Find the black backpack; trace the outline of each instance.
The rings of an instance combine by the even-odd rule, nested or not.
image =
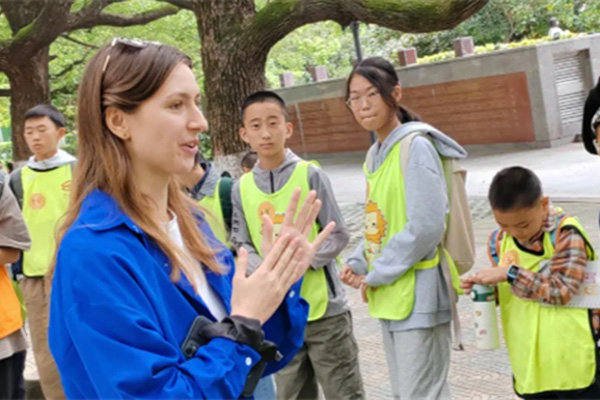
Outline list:
[[[234,182],[233,178],[226,176],[222,176],[219,183],[219,192],[220,204],[227,230],[231,232],[232,222],[232,214],[233,208],[232,204],[231,195],[232,189]]]

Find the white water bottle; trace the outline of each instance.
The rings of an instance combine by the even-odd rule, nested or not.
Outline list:
[[[476,284],[472,287],[470,295],[474,303],[473,304],[475,316],[475,334],[477,347],[482,350],[491,350],[499,348],[499,336],[497,320],[495,296],[494,286],[480,285]]]

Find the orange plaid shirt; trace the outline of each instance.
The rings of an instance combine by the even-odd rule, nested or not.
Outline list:
[[[550,261],[549,268],[549,273],[537,273],[519,267],[518,273],[512,283],[512,293],[519,298],[537,300],[556,305],[565,305],[571,300],[572,296],[578,293],[580,287],[584,280],[584,270],[588,260],[587,248],[585,240],[578,230],[572,227],[563,227],[557,236],[554,254]],[[556,225],[558,215],[553,206],[542,226],[542,231],[527,243],[518,243],[524,248],[536,252],[543,252],[543,239],[544,233],[552,231]],[[590,311],[594,332],[597,336],[600,331],[600,309],[594,309]]]

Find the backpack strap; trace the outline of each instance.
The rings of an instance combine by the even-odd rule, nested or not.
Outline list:
[[[499,265],[500,258],[500,248],[502,241],[503,237],[503,233],[499,227],[492,231],[488,239],[488,255],[490,262],[494,265]]]
[[[234,180],[230,177],[222,177],[219,182],[219,192],[220,204],[223,215],[224,220],[228,231],[231,231],[232,221],[232,213],[233,209],[231,195]]]
[[[554,230],[550,233],[550,237],[552,245],[555,249],[557,243],[561,236],[563,229],[567,228],[571,228],[576,230],[584,240],[591,260],[595,260],[597,256],[595,251],[592,245],[588,240],[586,236],[574,225],[568,224],[564,224],[569,217],[569,216],[565,214],[560,214],[557,218],[556,226]]]
[[[2,198],[3,191],[4,189],[4,185],[7,178],[6,179],[6,174],[4,171],[0,171],[0,198]]]
[[[24,192],[23,194],[22,172],[22,168],[17,168],[10,174],[10,178],[9,185],[11,190],[15,196],[21,209],[23,208],[23,200]]]
[[[422,136],[426,137],[427,133],[420,131],[414,131],[403,138],[400,143],[401,170],[403,174],[406,172],[408,164],[411,144],[415,137]]]
[[[566,214],[561,214],[556,217],[556,219],[555,228],[550,232],[550,236],[551,242],[553,247],[556,247],[557,239],[558,236],[560,236],[560,231],[562,228],[565,221],[568,217]]]

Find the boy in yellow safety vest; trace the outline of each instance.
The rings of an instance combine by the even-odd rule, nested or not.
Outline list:
[[[25,115],[24,137],[32,155],[24,167],[14,170],[10,176],[10,186],[22,209],[23,215],[33,243],[30,250],[23,252],[20,270],[14,271],[24,276],[20,283],[28,313],[33,350],[44,397],[48,400],[65,398],[58,372],[48,346],[49,294],[44,278],[52,261],[56,248],[55,234],[60,220],[67,210],[70,194],[73,167],[76,159],[57,147],[66,132],[64,116],[51,105],[44,104],[33,107]]]
[[[586,262],[597,258],[587,234],[576,218],[566,215],[543,195],[540,181],[532,171],[520,166],[501,170],[493,179],[488,196],[493,213],[499,227],[492,232],[488,245],[489,254],[493,267],[481,269],[462,279],[461,286],[469,292],[473,284],[496,285],[505,341],[507,346],[514,379],[514,391],[524,399],[547,398],[583,399],[600,398],[600,377],[598,373],[600,326],[599,310],[593,309],[565,307],[584,283]]]
[[[202,159],[200,153],[196,153],[194,168],[188,173],[177,178],[184,187],[188,194],[202,206],[207,211],[205,214],[206,220],[216,238],[222,243],[229,247],[229,238],[231,227],[232,204],[231,203],[231,191],[233,184],[233,180],[228,173],[222,173],[216,168]]]
[[[268,215],[273,222],[275,233],[281,225],[286,208],[292,195],[297,188],[301,188],[301,199],[314,190],[323,205],[310,235],[313,236],[332,220],[337,226],[328,239],[314,257],[311,268],[305,275],[300,293],[309,304],[309,320],[305,333],[304,345],[294,359],[276,377],[278,399],[317,399],[319,395],[318,384],[320,384],[326,398],[360,399],[365,397],[358,362],[358,349],[352,330],[352,322],[345,291],[339,279],[339,266],[336,259],[349,241],[349,235],[333,193],[329,179],[319,167],[303,160],[286,147],[286,140],[292,136],[293,126],[289,121],[285,103],[282,98],[273,92],[264,91],[252,94],[245,101],[242,108],[243,126],[240,130],[240,136],[258,155],[258,163],[234,185],[232,196],[233,207],[232,240],[236,248],[243,247],[248,250],[250,258],[249,270],[258,267],[261,261],[261,234],[264,214]]]
[[[29,249],[31,241],[16,200],[9,189],[7,176],[0,170],[0,399],[24,399],[25,395],[23,376],[25,365],[27,342],[23,328],[24,320],[20,301],[16,293],[5,265],[17,261],[21,251]]]
[[[241,166],[244,174],[251,172],[258,160],[258,156],[256,152],[252,150],[246,153],[243,157],[241,161]]]

